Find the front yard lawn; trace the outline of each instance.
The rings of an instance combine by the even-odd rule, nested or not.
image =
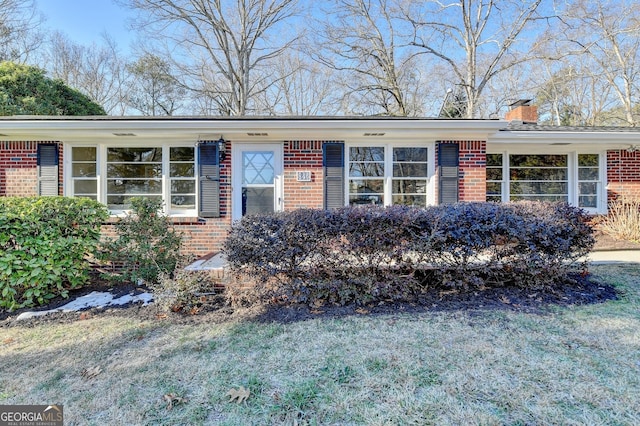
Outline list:
[[[614,285],[622,293],[619,299],[591,305],[550,307],[542,313],[488,308],[375,315],[362,313],[340,317],[323,317],[290,323],[253,321],[249,313],[229,315],[226,321],[172,321],[158,317],[109,314],[77,316],[75,322],[47,320],[0,327],[0,404],[64,404],[65,424],[113,424],[320,425],[603,424],[632,425],[640,422],[640,265],[599,265],[590,268],[601,281]],[[244,403],[228,402],[230,389],[247,388],[251,393]]]

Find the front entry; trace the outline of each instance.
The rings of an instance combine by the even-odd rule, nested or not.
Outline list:
[[[232,153],[233,163],[232,173],[233,177],[232,202],[233,219],[237,220],[246,215],[265,213],[283,210],[282,183],[283,166],[282,155],[282,145],[276,144],[234,144]]]

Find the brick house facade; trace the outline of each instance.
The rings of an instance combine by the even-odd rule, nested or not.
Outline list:
[[[353,204],[407,204],[421,206],[454,201],[507,201],[521,199],[565,200],[598,214],[606,214],[607,202],[623,196],[640,197],[640,130],[625,128],[568,128],[536,125],[536,111],[529,105],[518,105],[510,115],[511,120],[445,120],[402,118],[314,118],[294,119],[272,118],[222,118],[6,117],[0,118],[0,196],[55,195],[93,197],[108,205],[115,219],[126,210],[127,196],[146,195],[165,199],[166,212],[185,237],[186,251],[199,255],[219,250],[234,220],[255,211],[324,208]],[[55,173],[54,186],[44,186],[45,172]],[[103,231],[109,235],[111,224],[106,223]],[[210,168],[202,167],[209,157]],[[202,206],[212,200],[211,209]],[[213,142],[223,140],[221,148]],[[48,161],[43,160],[46,146]]]

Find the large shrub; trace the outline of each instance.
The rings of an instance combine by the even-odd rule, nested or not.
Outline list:
[[[184,257],[181,253],[182,241],[182,236],[175,228],[168,217],[162,213],[162,201],[140,197],[135,197],[130,200],[131,206],[131,212],[117,221],[114,226],[116,238],[105,238],[100,250],[100,260],[113,266],[112,271],[105,274],[106,278],[116,281],[126,281],[137,282],[141,280],[148,282],[157,282],[161,273],[172,276],[177,266]]]
[[[464,203],[418,209],[401,206],[387,207],[349,207],[330,211],[306,210],[245,217],[233,227],[224,247],[232,273],[246,276],[260,283],[249,290],[265,301],[274,298],[307,303],[365,303],[378,300],[411,300],[430,287],[460,287],[498,285],[541,287],[569,279],[571,273],[585,266],[578,260],[592,249],[594,240],[583,211],[563,203],[522,202],[509,204],[485,203]]]
[[[90,263],[86,258],[95,252],[99,240],[101,224],[108,216],[105,206],[90,199],[57,197],[38,197],[36,198],[0,198],[0,307],[10,310],[42,304],[57,296],[66,297],[69,290],[81,287],[89,280]]]

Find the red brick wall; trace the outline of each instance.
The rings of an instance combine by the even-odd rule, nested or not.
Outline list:
[[[459,201],[465,201],[469,202],[486,200],[486,141],[440,141],[436,145],[436,159],[438,155],[437,151],[439,143],[457,143],[459,146],[459,181],[458,185]],[[438,189],[436,189],[435,199],[438,200]],[[438,177],[438,171],[436,171],[436,180]]]
[[[459,197],[460,201],[476,202],[486,200],[486,141],[459,141],[459,166],[460,170]]]
[[[36,196],[38,191],[37,160],[37,147],[38,143],[53,143],[51,142],[13,141],[0,141],[0,196]],[[59,143],[59,186],[58,193],[62,196],[63,162],[63,153],[62,144]]]
[[[213,252],[217,252],[221,250],[223,241],[225,240],[231,225],[231,144],[227,143],[226,156],[220,165],[220,218],[172,218],[172,220],[178,230],[184,234],[184,251],[187,253],[202,256]]]
[[[289,211],[301,208],[323,208],[323,169],[322,165],[323,155],[322,149],[323,141],[288,141],[284,143],[284,190],[285,210]],[[300,171],[311,171],[311,182],[297,181],[297,173]]]
[[[628,152],[624,150],[607,151],[607,197],[608,201],[612,201],[621,197],[631,197],[640,198],[640,152]]]

